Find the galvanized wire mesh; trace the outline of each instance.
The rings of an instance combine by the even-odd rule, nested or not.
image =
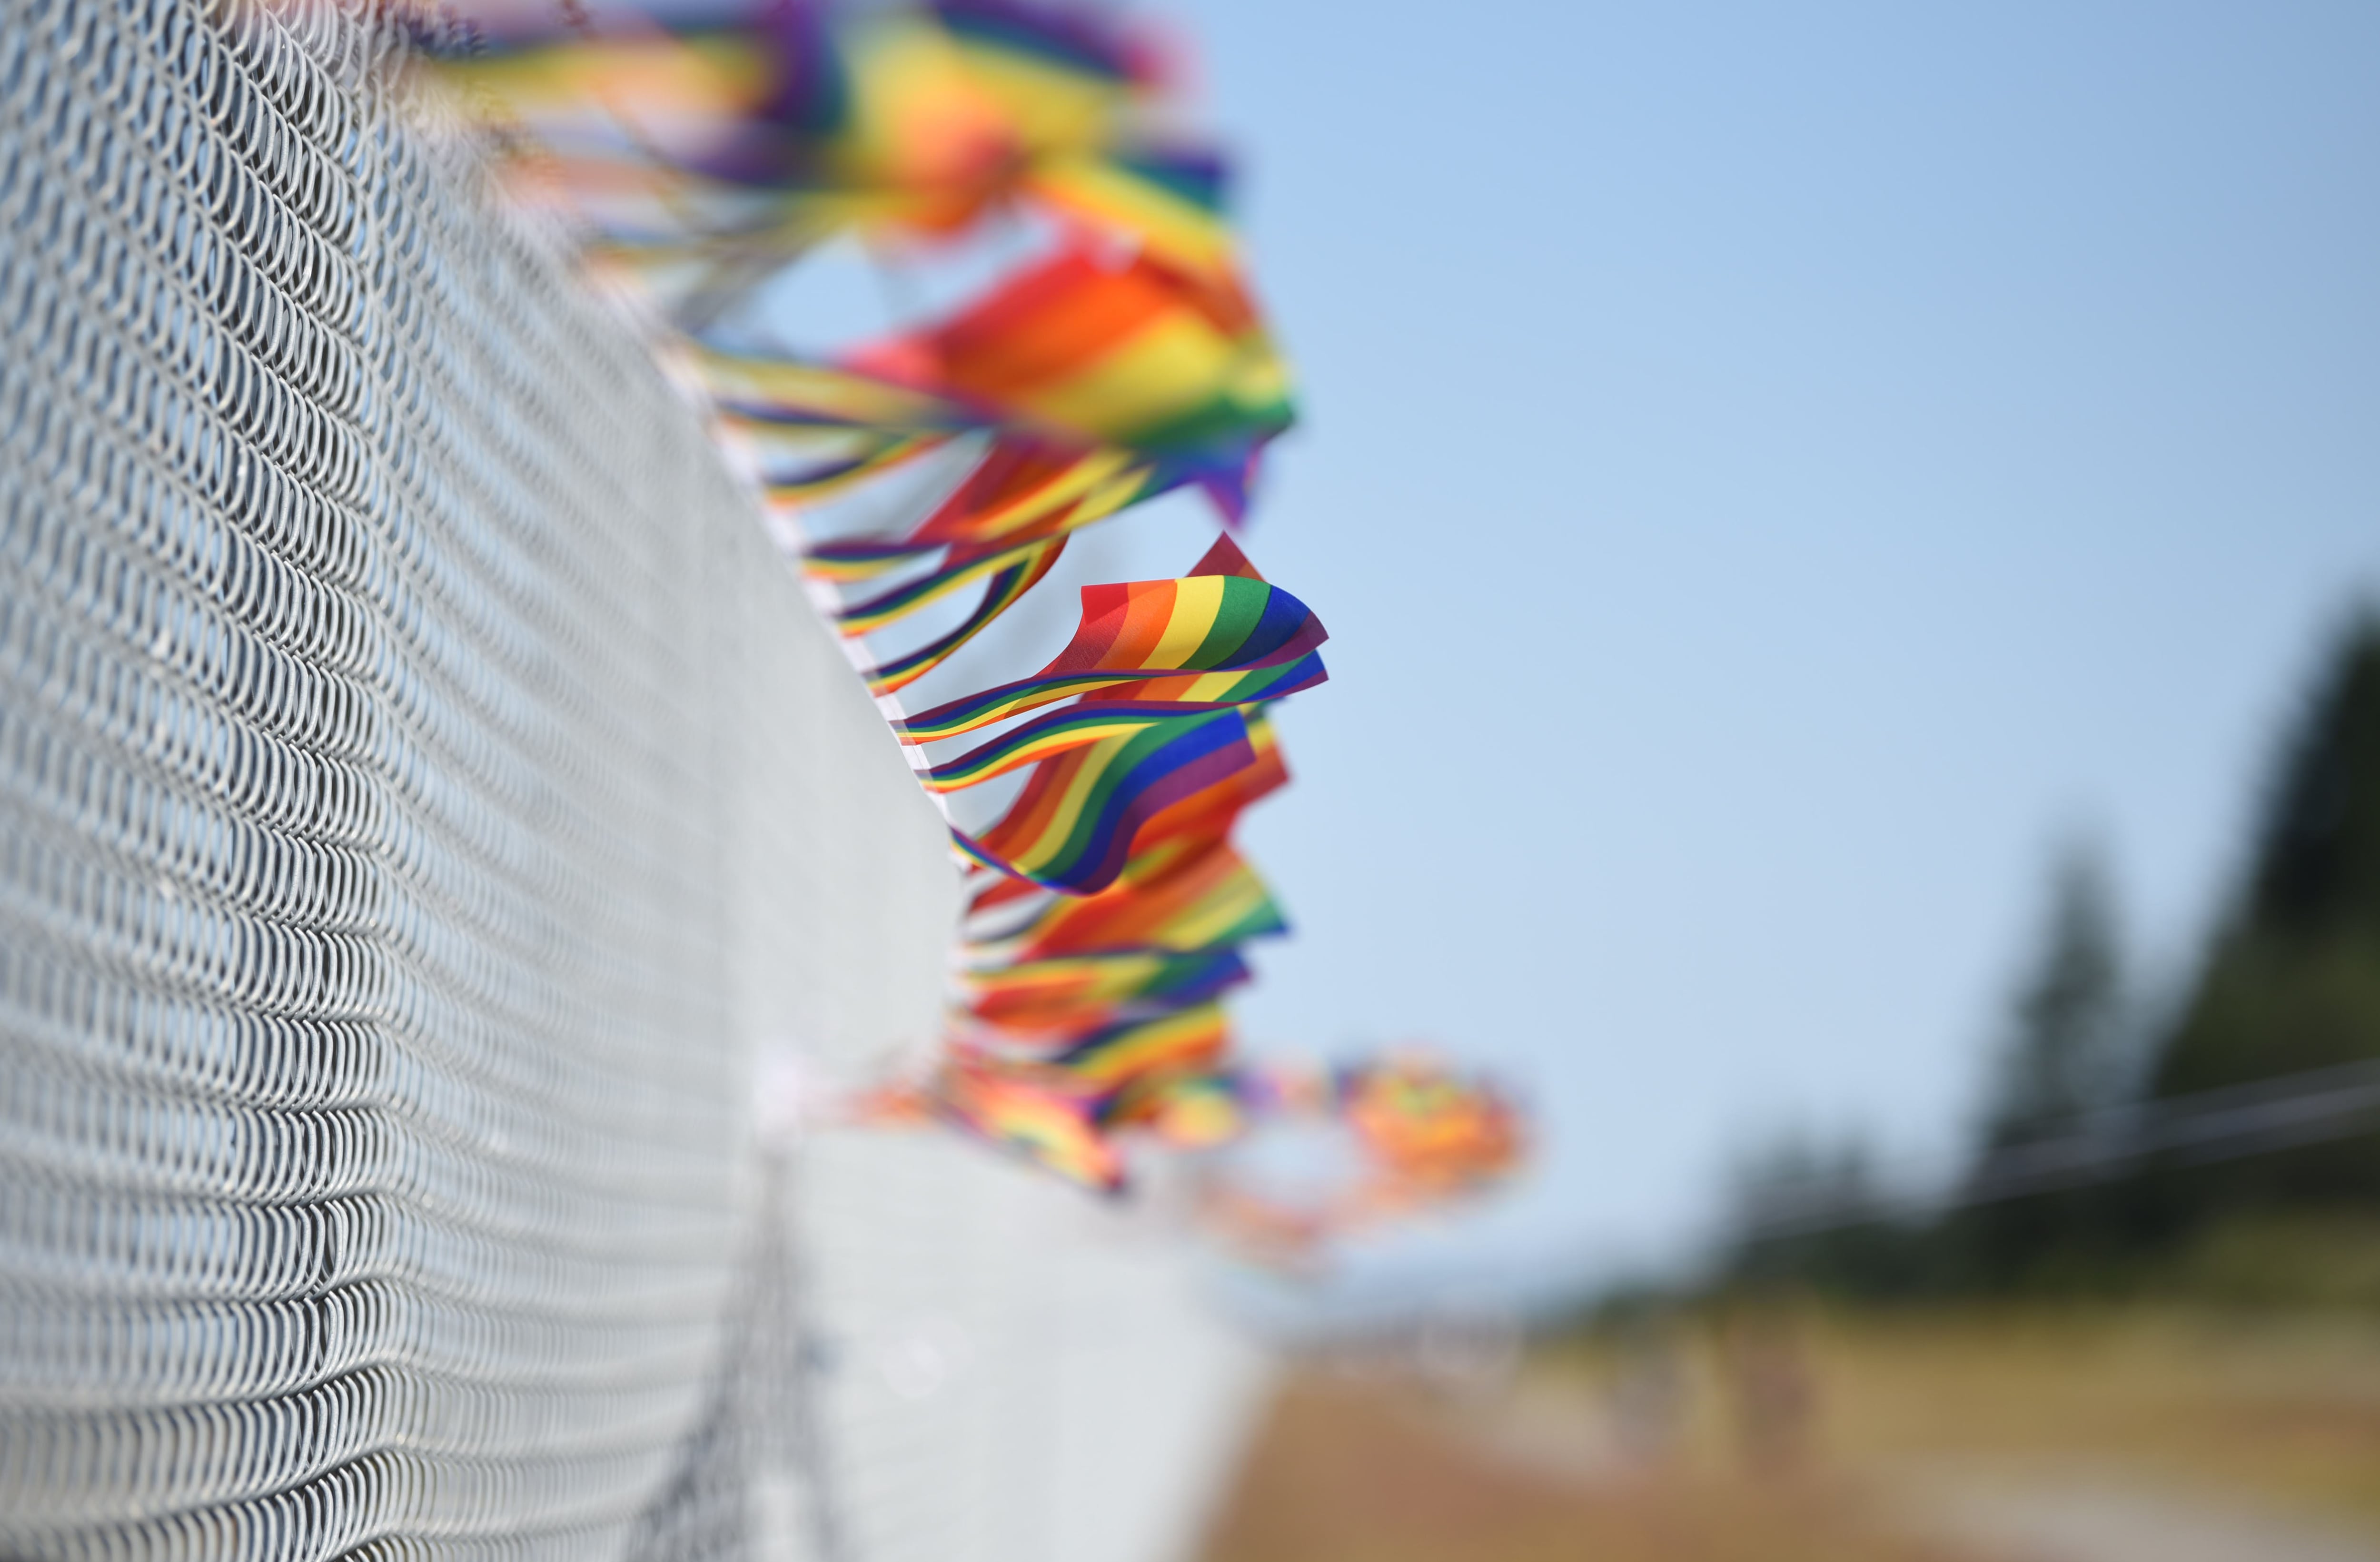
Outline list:
[[[584,294],[552,244],[495,215],[468,139],[425,132],[392,61],[402,32],[362,13],[140,0],[0,0],[0,1557],[997,1558],[1121,1562],[1179,1549],[1252,1381],[1245,1356],[1194,1320],[1172,1256],[959,1145],[854,1140],[762,1156],[749,1117],[757,1054],[844,1076],[933,1026],[955,887],[933,815],[702,430],[622,317]]]
[[[762,778],[799,768],[804,676],[841,673],[698,425],[625,331],[472,197],[467,156],[443,166],[394,99],[390,30],[325,14],[297,24],[149,0],[7,0],[0,6],[0,1550],[59,1556],[600,1556],[641,1533],[659,1549],[734,1549],[740,1510],[731,1452],[711,1447],[710,1515],[685,1512],[717,1423],[749,1210],[749,1046],[771,1020],[758,901],[821,889],[780,832],[750,826]]]

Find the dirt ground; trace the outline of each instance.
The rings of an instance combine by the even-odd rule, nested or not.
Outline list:
[[[1289,1375],[1207,1541],[1205,1562],[2380,1562],[2380,1321],[2221,1318],[2131,1313],[1849,1318],[1802,1314],[1665,1324],[1532,1353],[1514,1373],[1488,1381],[1430,1383],[1379,1354],[1306,1362]]]

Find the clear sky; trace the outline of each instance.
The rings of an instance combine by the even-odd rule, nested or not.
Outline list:
[[[1964,1132],[1986,1044],[2038,917],[2047,856],[2064,832],[2095,829],[2109,850],[2137,952],[2156,971],[2185,964],[2228,882],[2265,761],[2330,624],[2380,565],[2380,6],[1740,6],[1168,0],[1200,54],[1212,117],[1245,156],[1245,217],[1261,286],[1300,369],[1307,418],[1274,460],[1249,551],[1330,624],[1332,683],[1282,713],[1297,787],[1251,818],[1246,836],[1300,926],[1240,1010],[1254,1041],[1329,1048],[1419,1035],[1507,1069],[1534,1087],[1550,1152],[1534,1187],[1449,1243],[1483,1270],[1660,1251],[1709,1212],[1731,1152],[1779,1129],[1863,1127],[1915,1150]]]

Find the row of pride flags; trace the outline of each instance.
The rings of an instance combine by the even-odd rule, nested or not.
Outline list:
[[[961,696],[923,699],[1056,564],[1079,529],[1177,489],[1204,494],[1229,527],[1243,521],[1260,453],[1292,420],[1288,373],[1248,293],[1223,209],[1223,160],[1181,128],[1171,55],[1146,29],[1109,14],[974,0],[898,8],[796,0],[486,0],[424,30],[431,72],[493,133],[509,197],[560,215],[587,239],[590,264],[630,281],[676,328],[673,355],[691,368],[799,552],[813,595],[839,630],[967,865],[950,1023],[929,1073],[865,1097],[859,1118],[929,1117],[964,1127],[1088,1186],[1122,1188],[1126,1135],[1214,1146],[1280,1116],[1330,1115],[1347,1124],[1370,1169],[1347,1197],[1293,1210],[1217,1183],[1213,1217],[1258,1246],[1419,1205],[1501,1176],[1520,1156],[1515,1115],[1494,1091],[1412,1059],[1304,1082],[1234,1062],[1221,999],[1250,976],[1241,946],[1286,924],[1231,837],[1241,810],[1287,782],[1269,711],[1325,680],[1322,624],[1303,601],[1264,579],[1227,534],[1181,576],[1086,587],[1073,637],[1043,668]],[[952,254],[995,230],[1029,235],[1032,251],[924,323],[832,352],[792,350],[747,324],[772,285],[827,245],[855,240],[875,257]]]

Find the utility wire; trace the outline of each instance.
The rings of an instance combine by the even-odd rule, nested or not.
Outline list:
[[[1919,1176],[1887,1179],[1884,1187],[1819,1178],[1780,1183],[1761,1193],[1743,1234],[1760,1240],[1811,1234],[1930,1211],[1939,1213],[2114,1180],[2130,1167],[2164,1156],[2184,1164],[2209,1164],[2353,1136],[2380,1116],[2380,1060],[2292,1074],[2234,1087],[2111,1108],[2083,1116],[2061,1133],[1987,1151],[1974,1168],[1948,1191],[1918,1192]]]

